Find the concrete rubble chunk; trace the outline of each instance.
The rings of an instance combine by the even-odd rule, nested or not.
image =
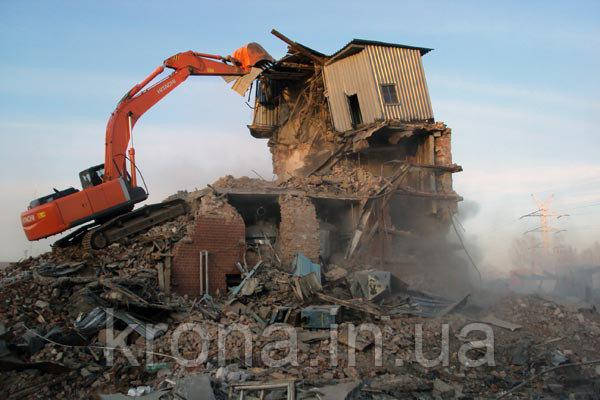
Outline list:
[[[207,374],[191,374],[178,381],[173,391],[176,398],[182,398],[188,400],[215,400],[215,396],[211,384],[210,376]]]
[[[436,378],[433,383],[433,389],[437,392],[442,396],[442,398],[446,399],[454,397],[455,393],[455,388],[442,380],[438,378]]]
[[[49,305],[49,303],[45,301],[41,300],[37,300],[35,303],[35,306],[39,308],[47,308]]]
[[[345,278],[348,274],[347,270],[336,265],[330,265],[328,270],[325,273],[325,277],[327,281],[332,282]]]
[[[329,385],[321,387],[313,390],[319,393],[319,398],[323,400],[346,400],[351,393],[352,393],[357,389],[361,382],[359,381],[352,381],[348,382],[341,382],[333,385]]]

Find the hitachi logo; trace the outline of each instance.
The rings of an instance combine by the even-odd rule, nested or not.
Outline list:
[[[172,86],[175,85],[176,82],[175,79],[172,79],[172,80],[166,83],[157,89],[157,93],[159,94],[163,92]]]

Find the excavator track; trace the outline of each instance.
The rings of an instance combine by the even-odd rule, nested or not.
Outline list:
[[[91,245],[91,231],[88,231],[83,237],[81,243],[82,248],[85,252],[90,253],[93,251]]]
[[[116,217],[100,225],[95,226],[89,225],[74,232],[76,239],[80,240],[83,249],[88,252],[101,249],[119,240],[141,232],[167,221],[189,212],[189,207],[185,201],[180,199],[176,199],[171,201],[147,205],[138,209]],[[60,247],[76,243],[72,240],[64,240],[64,238],[54,244]]]
[[[74,245],[80,243],[87,234],[91,229],[98,225],[98,223],[94,222],[79,228],[53,243],[52,246],[54,248],[62,248]]]

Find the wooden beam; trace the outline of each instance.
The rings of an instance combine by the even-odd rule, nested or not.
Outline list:
[[[454,173],[463,171],[462,166],[455,164],[450,164],[442,165],[422,163],[415,163],[407,162],[404,160],[389,160],[384,163],[391,163],[406,164],[414,168],[427,169],[431,169],[439,171],[448,172]]]
[[[314,65],[304,64],[289,62],[282,62],[277,66],[294,69],[309,70],[314,70]]]
[[[288,44],[291,49],[300,53],[306,56],[312,60],[319,65],[323,65],[325,61],[323,58],[316,55],[309,51],[298,43],[293,41],[273,28],[271,31],[271,33],[278,38]]]
[[[267,70],[264,74],[264,76],[266,76],[271,79],[301,79],[309,76],[311,75],[306,72],[289,72],[279,71]]]
[[[441,200],[463,201],[462,197],[454,193],[442,193],[430,192],[418,191],[404,186],[402,186],[397,188],[396,195],[405,195],[417,197],[423,197],[436,199]]]

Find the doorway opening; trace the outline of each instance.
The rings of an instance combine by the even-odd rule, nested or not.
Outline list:
[[[349,107],[350,115],[353,129],[362,124],[363,122],[359,102],[357,94],[347,95],[347,99]]]

